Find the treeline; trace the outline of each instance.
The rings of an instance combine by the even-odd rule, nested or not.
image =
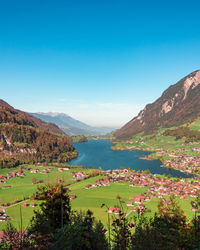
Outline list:
[[[26,125],[33,126],[35,125],[32,120],[31,122],[30,120],[25,113],[17,111],[17,110],[15,111],[12,107],[7,104],[4,104],[2,107],[0,104],[0,123],[14,123],[20,125]]]
[[[71,209],[70,201],[67,188],[60,184],[55,185],[57,186],[48,185],[40,187],[35,195],[36,199],[41,200],[40,209],[34,210],[34,215],[29,226],[26,231],[16,229],[12,224],[8,222],[3,234],[3,242],[0,246],[4,249],[32,249],[79,250],[136,250],[140,249],[145,250],[154,250],[160,249],[167,250],[189,249],[193,250],[200,248],[200,219],[198,215],[200,212],[200,196],[197,197],[196,200],[191,202],[192,208],[194,212],[194,218],[189,222],[174,196],[170,196],[169,200],[161,199],[158,208],[158,213],[151,218],[146,215],[147,208],[142,212],[138,210],[137,215],[131,218],[123,210],[123,200],[118,196],[119,205],[121,208],[119,215],[112,215],[108,214],[108,223],[107,228],[99,221],[96,220],[91,211],[83,212],[78,212]],[[102,203],[102,209],[108,210],[106,205]]]
[[[192,130],[191,131],[189,127],[179,127],[179,128],[172,130],[168,129],[162,134],[165,136],[172,136],[176,138],[177,140],[180,139],[184,139],[186,143],[198,141],[200,140],[200,132],[198,131]]]
[[[45,163],[54,162],[66,162],[73,158],[77,156],[77,152],[71,144],[69,140],[66,136],[59,136],[54,134],[47,131],[40,130],[31,126],[20,125],[14,124],[0,124],[0,141],[1,145],[0,162],[0,167],[14,167],[20,164],[28,163],[47,162]]]

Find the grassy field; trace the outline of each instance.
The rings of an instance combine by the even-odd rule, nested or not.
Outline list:
[[[111,183],[111,185],[105,187],[103,186],[90,189],[86,189],[84,188],[86,185],[95,183],[97,179],[102,178],[98,176],[90,178],[79,182],[73,183],[72,178],[70,171],[74,171],[73,169],[60,174],[63,175],[66,182],[71,183],[69,187],[71,191],[70,194],[74,194],[78,197],[70,202],[73,210],[81,210],[85,211],[89,209],[93,211],[95,217],[103,222],[106,227],[108,220],[108,215],[106,207],[101,208],[101,205],[104,204],[108,207],[119,207],[119,201],[116,197],[119,195],[124,202],[123,205],[124,209],[127,213],[130,211],[130,207],[126,207],[126,203],[131,196],[138,195],[147,191],[148,187],[143,188],[139,187],[130,187],[128,183]],[[54,182],[56,179],[62,177],[55,167],[52,172],[46,175],[38,173],[36,174],[26,173],[26,175],[23,179],[16,177],[6,183],[6,185],[13,185],[12,188],[6,190],[0,189],[0,199],[3,201],[10,201],[32,194],[36,191],[37,185],[33,185],[31,182],[32,175],[33,176],[38,179],[43,178],[47,182]],[[35,202],[37,206],[33,208],[29,206],[25,207],[22,206],[25,201],[28,205],[33,201],[27,200],[20,203],[11,206],[6,209],[6,213],[10,216],[11,220],[16,227],[19,228],[20,222],[20,206],[23,220],[23,228],[26,228],[29,224],[32,217],[34,209],[39,209],[39,202],[37,201]],[[191,209],[190,203],[192,199],[191,198],[187,200],[179,200],[181,206],[189,218],[193,218],[193,213]],[[147,208],[148,208],[152,211],[146,215],[151,216],[157,211],[157,207],[159,200],[158,198],[152,198],[151,201],[146,203]],[[6,222],[0,222],[0,231],[4,228]],[[93,170],[82,170],[87,172]],[[8,170],[3,170],[5,174]],[[133,212],[129,217],[134,214]],[[75,171],[78,171],[76,168]]]
[[[37,186],[36,184],[32,184],[32,179],[34,178],[39,181],[39,180],[43,180],[45,184],[49,182],[53,183],[60,179],[62,180],[66,183],[72,183],[72,176],[70,172],[71,171],[63,171],[62,173],[58,172],[58,168],[54,167],[50,173],[44,174],[41,173],[42,170],[47,168],[48,167],[28,166],[26,167],[28,168],[32,168],[32,169],[36,168],[40,169],[38,173],[30,173],[30,171],[26,170],[25,173],[25,177],[15,177],[11,179],[6,181],[6,183],[0,183],[0,205],[3,203],[13,202],[15,200],[24,199],[22,198],[27,197],[32,194],[37,190]],[[21,166],[16,168],[8,169],[1,169],[0,172],[1,175],[7,175],[8,172],[17,171],[21,170]],[[1,187],[9,185],[12,186],[10,187],[12,188],[5,189],[1,189]],[[76,171],[78,170],[74,169],[72,170]]]
[[[30,221],[34,214],[34,210],[37,209],[39,209],[39,206],[40,202],[38,201],[36,202],[31,200],[27,200],[12,206],[6,209],[6,213],[9,215],[10,219],[10,220],[17,229],[20,229],[20,223],[21,217],[22,215],[22,226],[24,229],[28,227],[30,225]],[[0,231],[5,227],[5,223],[7,222],[0,222]],[[33,202],[37,205],[35,207],[31,207],[29,203]],[[29,205],[27,207],[23,207],[23,203],[25,202]],[[20,215],[21,213],[21,216]]]
[[[124,142],[119,142],[115,144],[115,145],[111,148],[115,150],[126,149],[134,149],[134,147],[143,150],[155,151],[156,150],[168,150],[172,151],[178,149],[182,149],[190,151],[190,149],[196,147],[196,148],[200,148],[200,144],[192,143],[185,144],[184,140],[181,139],[177,140],[173,137],[169,136],[155,135],[157,136],[138,136]]]
[[[161,129],[163,130],[158,130],[155,134],[151,135],[147,135],[145,136],[141,134],[140,134],[133,138],[128,140],[129,141],[122,141],[115,144],[112,147],[113,150],[132,150],[136,149],[150,151],[156,151],[160,150],[169,151],[174,151],[174,152],[178,149],[183,149],[185,154],[198,155],[200,156],[200,154],[195,152],[190,149],[195,148],[200,148],[200,143],[187,143],[182,139],[176,140],[176,138],[171,136],[164,136],[163,133],[165,129]],[[191,129],[200,130],[200,119],[191,124]],[[174,127],[170,129],[174,129],[177,127]]]
[[[91,209],[94,213],[95,217],[100,218],[103,223],[107,223],[107,216],[106,209],[101,207],[102,204],[106,204],[107,207],[113,206],[119,206],[119,202],[117,198],[118,194],[124,202],[124,206],[125,211],[129,212],[130,208],[126,207],[126,203],[131,196],[139,195],[147,191],[148,187],[130,187],[129,184],[131,183],[111,183],[111,185],[107,187],[101,187],[93,188],[88,190],[83,187],[90,183],[94,183],[97,178],[92,178],[82,182],[78,184],[74,184],[70,186],[71,193],[77,195],[77,199],[72,201],[72,208],[79,210],[84,210]],[[181,206],[189,218],[193,218],[193,213],[191,209],[190,202],[195,199],[190,198],[187,200],[182,200],[178,199]],[[160,198],[152,198],[151,202],[146,202],[146,207],[152,211],[147,216],[152,216],[157,210],[157,206]],[[167,196],[164,197],[168,198]]]
[[[33,166],[27,166],[26,168],[36,169],[35,168],[39,169],[39,173],[30,173],[30,171],[29,170],[25,170],[25,177],[15,177],[11,179],[6,181],[6,183],[0,183],[0,206],[4,203],[11,202],[15,200],[22,199],[25,197],[29,197],[29,195],[31,195],[36,192],[37,188],[37,184],[32,184],[32,179],[34,178],[39,181],[39,180],[43,180],[44,184],[51,183],[55,183],[59,180],[61,180],[66,184],[70,184],[74,182],[72,178],[72,176],[71,172],[84,171],[86,174],[91,172],[93,170],[91,169],[85,169],[73,168],[67,171],[59,172],[57,167],[50,166],[52,167],[51,173],[42,174],[41,171],[48,168],[49,167],[41,167],[35,166],[31,165]],[[17,171],[21,170],[21,166],[16,168],[6,169],[1,169],[0,172],[1,175],[7,175],[8,172]],[[10,186],[12,187],[7,189],[2,189],[1,187],[5,186],[11,185]]]
[[[75,166],[71,169],[63,172],[59,172],[57,167],[53,166],[44,167],[40,167],[32,165],[29,165],[25,171],[24,170],[25,176],[23,177],[15,177],[6,181],[6,183],[0,183],[0,206],[5,203],[10,203],[11,206],[6,209],[6,213],[10,216],[12,221],[17,227],[19,222],[20,205],[22,207],[23,221],[23,227],[26,227],[33,215],[33,210],[38,208],[37,207],[33,208],[29,206],[24,208],[22,206],[24,202],[31,203],[31,201],[26,199],[37,191],[37,184],[32,184],[32,179],[34,178],[39,181],[39,180],[43,180],[44,184],[51,183],[55,183],[59,180],[63,180],[65,184],[70,184],[74,182],[71,172],[84,171],[86,174],[91,172],[91,169],[80,169]],[[22,167],[26,167],[21,165],[20,167],[7,169],[1,169],[0,174],[6,176],[8,172],[19,171]],[[41,171],[48,168],[48,167],[52,167],[51,173],[43,174],[42,175]],[[35,169],[35,168],[39,169],[39,173],[30,173],[28,168]],[[0,221],[0,231],[4,227],[5,223]],[[22,202],[19,204],[12,204],[18,200],[27,200]],[[2,189],[3,186],[11,186],[11,188],[6,189]],[[35,203],[39,204],[38,202]]]
[[[197,120],[192,123],[191,122],[190,129],[192,130],[196,130],[200,131],[200,119],[197,119]]]

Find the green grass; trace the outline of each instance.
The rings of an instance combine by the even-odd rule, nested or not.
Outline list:
[[[158,130],[157,134],[145,136],[139,135],[127,141],[119,142],[112,146],[112,149],[117,150],[123,149],[124,150],[130,149],[134,150],[135,149],[151,151],[162,150],[168,150],[173,151],[177,149],[184,149],[185,153],[188,153],[192,155],[200,155],[190,149],[195,148],[200,148],[200,144],[192,143],[188,143],[187,145],[183,139],[176,140],[176,138],[171,136],[164,136]],[[198,123],[200,127],[200,120],[196,122],[196,124]]]
[[[21,224],[20,223],[20,212],[22,216],[22,228],[25,229],[30,225],[31,218],[32,218],[34,214],[34,210],[39,209],[39,207],[40,201],[34,201],[28,200],[26,201],[25,201],[29,206],[25,207],[22,206],[24,202],[18,204],[13,206],[6,209],[6,212],[9,216],[13,225],[18,229],[20,229]],[[1,222],[0,225],[0,229],[1,231],[4,227],[5,229],[6,222]],[[37,205],[34,207],[30,207],[30,202],[33,202]],[[21,213],[20,211],[21,208]]]
[[[170,149],[184,148],[184,141],[182,140],[177,140],[173,137],[167,136],[157,136],[153,137],[147,136],[145,136],[141,138],[143,139],[138,140],[138,138],[134,138],[130,140],[127,142],[120,142],[115,145],[114,145],[113,149],[127,149],[131,147],[135,147],[142,150],[150,150],[148,151],[159,149],[167,150]]]
[[[128,183],[111,183],[111,185],[106,187],[103,186],[89,189],[84,188],[86,185],[95,183],[98,178],[104,178],[97,176],[79,182],[73,183],[72,178],[71,171],[80,171],[78,168],[73,169],[60,173],[56,167],[53,167],[53,171],[48,174],[43,174],[39,173],[33,174],[28,171],[25,171],[25,178],[15,177],[10,180],[8,180],[6,184],[0,184],[0,186],[11,185],[12,187],[8,189],[0,189],[0,200],[2,200],[1,204],[5,202],[12,202],[35,193],[37,189],[37,185],[32,184],[31,179],[34,177],[38,179],[42,179],[46,182],[54,183],[58,178],[63,178],[65,182],[71,184],[68,186],[71,190],[70,194],[74,194],[78,197],[71,201],[72,209],[85,211],[89,209],[93,212],[95,217],[103,222],[106,227],[108,220],[107,207],[100,208],[103,203],[108,207],[113,206],[111,207],[119,206],[119,200],[115,198],[119,195],[124,202],[123,207],[128,212],[131,208],[126,206],[126,203],[131,196],[138,195],[147,191],[148,187],[140,188],[142,187],[130,187]],[[32,217],[34,209],[38,209],[40,207],[31,208],[30,206],[26,207],[22,207],[23,201],[19,204],[16,204],[6,209],[6,213],[10,216],[12,222],[18,229],[20,221],[20,205],[22,210],[23,224],[23,228],[26,228],[29,224]],[[192,218],[193,214],[191,210],[190,201],[195,199],[191,198],[187,200],[179,200],[181,206],[184,210],[189,218]],[[146,215],[151,217],[157,210],[159,199],[153,197],[151,201],[146,203],[146,206],[152,211]],[[1,174],[5,175],[13,169],[1,169]],[[0,232],[5,226],[6,222],[0,222]],[[82,171],[89,172],[93,171],[90,169],[81,170]],[[14,169],[19,171],[20,167]],[[30,204],[30,200],[25,201]],[[27,166],[33,168],[36,166]],[[40,204],[37,200],[35,203]],[[135,214],[133,213],[128,218]]]
[[[69,171],[58,172],[58,168],[57,167],[53,167],[52,171],[50,173],[44,174],[40,173],[42,170],[47,168],[48,167],[28,166],[27,167],[27,168],[31,167],[32,169],[36,168],[40,169],[38,173],[30,173],[30,171],[26,170],[25,171],[25,177],[15,177],[11,179],[6,181],[6,183],[0,183],[0,200],[0,205],[4,203],[12,202],[16,200],[22,199],[36,192],[37,188],[37,184],[32,184],[32,179],[35,178],[38,180],[43,180],[45,184],[46,183],[56,183],[57,180],[63,180],[65,184],[69,184],[75,182],[72,180],[72,176],[71,172],[74,171],[83,171],[87,173],[92,171],[93,170],[80,169],[76,168],[68,170]],[[21,167],[16,167],[18,168],[5,169],[1,169],[0,172],[1,175],[7,175],[8,172],[15,171],[19,171]],[[6,189],[2,189],[1,187],[3,186],[7,186],[10,185],[13,187]]]
[[[101,205],[104,204],[108,207],[113,206],[111,207],[119,206],[119,201],[116,197],[119,195],[124,202],[123,207],[126,212],[130,211],[130,207],[126,207],[126,203],[131,196],[138,195],[147,191],[148,187],[140,188],[142,187],[130,187],[128,183],[111,183],[111,185],[107,187],[102,186],[97,188],[85,189],[84,186],[89,184],[93,184],[100,177],[92,177],[92,178],[70,185],[69,187],[71,190],[70,194],[74,194],[78,197],[76,199],[71,201],[72,209],[79,211],[80,210],[85,211],[89,209],[93,212],[95,217],[103,222],[106,227],[108,220],[108,215],[106,207],[101,208]],[[18,204],[6,209],[7,214],[10,216],[11,220],[15,226],[19,227],[20,217],[20,206],[22,206],[23,202],[20,204]],[[23,226],[25,229],[28,225],[33,215],[33,210],[39,208],[39,206],[34,208],[28,207],[22,207]],[[190,201],[195,199],[191,198],[187,200],[182,200],[178,199],[181,206],[184,210],[189,219],[193,217],[193,213],[191,210]],[[157,211],[157,207],[159,200],[158,198],[152,198],[152,200],[145,205],[152,211],[149,213],[147,213],[147,216],[152,216]],[[4,228],[6,222],[0,222],[0,231]],[[136,213],[131,213],[129,217],[131,220],[131,216]],[[32,201],[25,201],[29,204]]]
[[[109,187],[101,187],[93,188],[88,190],[83,188],[84,185],[79,185],[77,188],[76,184],[72,185],[70,188],[73,194],[77,195],[77,199],[72,201],[72,207],[77,210],[81,209],[84,210],[91,209],[94,213],[95,217],[102,220],[103,223],[107,223],[107,213],[105,212],[105,208],[101,208],[101,204],[106,204],[108,207],[113,206],[119,206],[119,201],[115,198],[119,195],[121,199],[125,201],[124,207],[126,210],[126,203],[131,196],[138,195],[147,191],[148,187],[130,187],[128,183],[112,183]],[[190,197],[188,200],[182,200],[178,199],[181,206],[189,218],[193,218],[193,213],[191,210],[190,201],[195,199]],[[160,198],[152,198],[152,200],[146,203],[147,208],[151,209],[151,213],[148,214],[148,216],[152,216],[157,210],[157,206]],[[91,179],[90,183],[93,183]],[[130,210],[130,208],[127,209]]]
[[[72,207],[77,210],[85,210],[89,209],[93,211],[96,218],[99,219],[105,224],[107,223],[107,217],[108,215],[106,211],[107,210],[106,206],[109,207],[111,206],[114,207],[116,206],[119,207],[119,202],[117,198],[118,194],[121,198],[121,199],[125,201],[124,208],[126,208],[126,203],[130,197],[134,195],[138,195],[143,192],[144,192],[148,189],[146,188],[135,188],[129,187],[129,183],[114,183],[109,186],[105,187],[100,187],[94,188],[87,190],[80,186],[79,189],[75,186],[71,188],[72,192],[72,193],[77,195],[77,199],[73,200],[72,203]],[[102,203],[103,204],[107,205],[103,208],[101,208]],[[130,210],[130,208],[127,209]]]
[[[185,141],[181,139],[176,141],[175,137],[169,136],[163,136],[164,131],[169,128],[162,128],[157,130],[154,134],[148,135],[139,134],[133,138],[126,141],[117,142],[116,144],[112,146],[112,149],[116,150],[123,149],[134,149],[134,148],[143,150],[152,151],[160,149],[167,150],[171,150],[182,149],[189,150],[194,147],[200,147],[200,144],[193,143],[185,144]],[[190,129],[193,130],[199,130],[200,132],[200,117],[190,124]],[[183,124],[179,126],[170,127],[169,129],[173,130],[182,127],[186,126],[188,124]],[[190,151],[191,154],[195,154],[194,152]],[[143,142],[143,144],[140,143]]]
[[[192,123],[191,122],[190,129],[193,130],[199,130],[200,132],[200,118],[196,120]]]

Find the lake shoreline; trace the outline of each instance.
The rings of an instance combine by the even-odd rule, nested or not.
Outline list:
[[[80,164],[87,168],[92,167],[96,168],[100,167],[104,170],[119,169],[121,167],[134,169],[135,171],[142,170],[142,171],[149,170],[153,174],[166,175],[170,175],[176,177],[190,178],[193,175],[181,171],[178,169],[160,166],[164,165],[160,158],[156,159],[157,158],[151,156],[155,152],[152,150],[150,151],[134,147],[134,149],[132,148],[124,149],[126,148],[113,149],[114,144],[113,140],[103,139],[101,140],[89,140],[85,143],[74,143],[75,148],[78,150],[79,154],[78,158],[69,162],[69,164],[73,164],[78,165]]]
[[[193,174],[184,170],[170,166],[166,166],[166,164],[163,158],[163,157],[158,156],[154,157],[151,155],[154,153],[156,154],[159,149],[151,151],[134,146],[133,148],[126,148],[120,147],[122,148],[117,148],[117,149],[113,147],[118,143],[115,142],[111,142],[114,144],[111,146],[111,150],[116,151],[133,151],[137,150],[138,151],[148,152],[151,153],[147,156],[139,158],[141,159],[150,161],[155,160],[159,160],[162,164],[163,167],[169,169],[173,169],[189,175],[192,175],[198,177],[200,176],[197,174]],[[168,156],[167,152],[165,155],[162,156]]]

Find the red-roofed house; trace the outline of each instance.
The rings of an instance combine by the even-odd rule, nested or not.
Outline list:
[[[114,209],[115,208],[111,207],[108,209],[108,213],[113,213]]]
[[[126,205],[129,206],[133,206],[133,203],[131,202],[127,202]]]
[[[115,214],[119,214],[120,212],[120,208],[114,208],[114,212]]]

